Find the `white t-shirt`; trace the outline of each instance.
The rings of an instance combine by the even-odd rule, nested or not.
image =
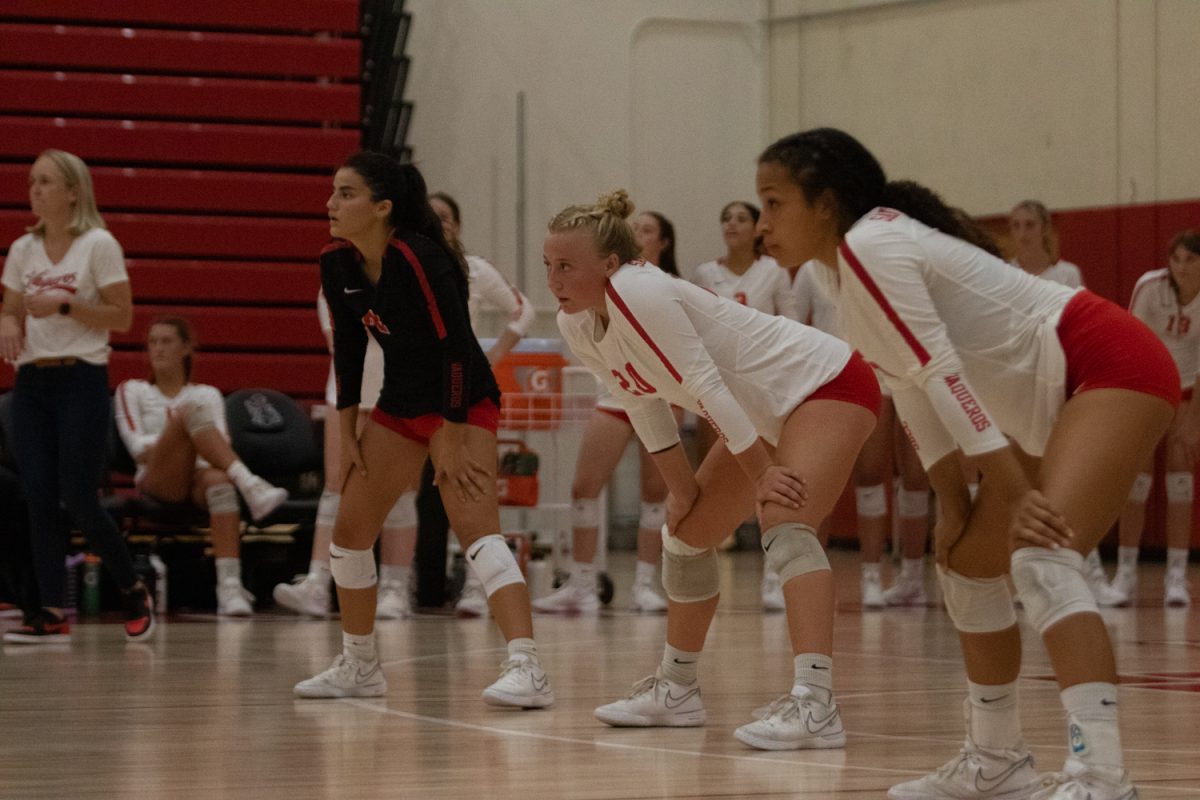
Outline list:
[[[368,336],[363,368],[363,378],[359,406],[361,411],[374,409],[381,391],[384,375],[384,356],[380,346],[373,336]],[[317,307],[319,323],[323,332],[327,338],[331,336],[333,328],[330,311],[322,290],[318,290]],[[337,407],[337,383],[332,358],[325,394],[326,405]]]
[[[129,281],[122,249],[116,240],[106,229],[94,228],[75,238],[63,259],[56,264],[51,263],[41,238],[29,233],[16,240],[10,248],[3,272],[2,282],[7,289],[25,294],[35,294],[52,291],[65,291],[75,299],[88,304],[101,303],[101,288]],[[95,365],[106,365],[110,351],[108,331],[91,327],[67,316],[55,314],[39,319],[26,315],[24,345],[17,363],[21,365],[40,359],[74,357]]]
[[[156,385],[144,380],[132,379],[121,382],[114,395],[114,411],[119,433],[128,451],[135,459],[155,443],[166,426],[168,410],[184,405],[203,405],[208,406],[219,431],[228,439],[224,400],[220,391],[213,386],[187,383],[175,397],[166,397]],[[196,464],[198,469],[210,466],[204,459],[197,457]],[[138,464],[136,478],[140,480],[145,470],[145,464]]]
[[[1200,295],[1182,307],[1171,284],[1169,269],[1163,268],[1144,273],[1137,282],[1131,298],[1129,310],[1136,317],[1146,323],[1162,341],[1172,356],[1180,373],[1182,388],[1188,389],[1193,387],[1200,369]]]
[[[469,285],[468,308],[472,327],[478,337],[484,308],[495,308],[503,314],[506,320],[506,328],[522,338],[527,334],[536,317],[536,311],[531,303],[516,287],[512,286],[490,262],[478,256],[467,255]]]
[[[642,263],[628,263],[611,276],[606,290],[607,330],[594,311],[558,315],[559,328],[574,353],[624,407],[639,438],[651,453],[669,448],[680,440],[671,403],[705,416],[736,455],[750,447],[759,436],[775,445],[788,415],[811,393],[839,374],[852,354],[846,343],[789,319],[755,311]]]
[[[789,274],[772,258],[764,255],[759,257],[740,277],[726,266],[723,259],[707,262],[696,268],[693,279],[694,283],[719,295],[767,314],[778,315],[799,321]]]
[[[1046,269],[1036,277],[1073,288],[1079,288],[1083,287],[1081,271],[1077,265],[1064,260],[1060,260]],[[1023,268],[1014,260],[1009,262],[1019,269]]]
[[[1031,455],[1040,455],[1065,398],[1066,360],[1055,329],[1063,309],[1077,290],[1034,277],[965,242],[931,228],[892,209],[876,208],[854,224],[839,248],[839,310],[848,341],[887,375],[898,413],[907,426],[924,465],[928,467],[958,446],[970,456],[1006,447],[1006,433]]]

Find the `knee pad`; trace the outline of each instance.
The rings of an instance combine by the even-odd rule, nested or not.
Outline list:
[[[1041,634],[1066,617],[1079,613],[1098,613],[1098,607],[1084,576],[1084,557],[1077,552],[1063,547],[1056,550],[1040,547],[1026,547],[1016,550],[1012,557],[1012,577],[1031,624]]]
[[[1194,497],[1194,478],[1192,473],[1187,471],[1168,471],[1165,476],[1165,486],[1168,503],[1175,504],[1190,504]]]
[[[479,538],[466,549],[466,557],[468,566],[483,585],[486,593],[489,597],[503,587],[517,583],[524,584],[525,580],[513,555],[504,537],[499,534],[492,534]]]
[[[211,515],[220,514],[239,514],[240,512],[236,490],[230,483],[221,483],[205,488],[206,507]]]
[[[887,503],[885,490],[882,484],[856,487],[855,492],[857,514],[862,517],[869,518],[880,518],[887,515]]]
[[[929,504],[929,490],[909,490],[900,488],[897,494],[897,510],[900,517],[910,519],[928,516]]]
[[[406,491],[400,497],[389,512],[382,527],[391,530],[416,527],[418,523],[416,507],[416,491]]]
[[[217,427],[217,421],[211,406],[205,403],[192,403],[187,406],[184,420],[185,426],[189,434],[194,435],[207,429]]]
[[[598,498],[579,498],[572,501],[572,526],[576,528],[598,528],[600,523],[600,511]]]
[[[340,503],[340,493],[325,489],[321,495],[318,504],[316,518],[316,525],[328,527],[332,528],[335,524]]]
[[[1015,625],[1017,621],[1007,582],[1004,577],[988,578],[970,578],[939,565],[937,571],[947,611],[957,630],[966,633],[986,633],[1005,630]]]
[[[719,595],[719,567],[715,548],[696,548],[669,534],[664,523],[662,528],[663,542],[662,581],[665,592],[672,601],[688,603],[704,601]]]
[[[659,530],[666,523],[666,515],[665,502],[660,502],[656,503],[643,501],[640,506],[639,529],[654,530]]]
[[[376,585],[377,581],[376,567],[373,549],[356,550],[346,548],[330,543],[330,570],[336,584],[344,588],[353,589],[365,589]]]
[[[1149,498],[1152,486],[1152,476],[1147,473],[1139,473],[1135,479],[1130,491],[1129,500],[1135,503],[1146,503]]]
[[[826,555],[812,528],[800,523],[783,523],[774,526],[762,533],[761,539],[767,568],[779,575],[781,583],[785,583],[792,578],[815,571],[831,569]]]

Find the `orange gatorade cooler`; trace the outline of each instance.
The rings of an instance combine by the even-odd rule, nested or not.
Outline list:
[[[517,344],[493,369],[502,395],[500,414],[500,428],[512,430],[545,430],[559,427],[562,416],[562,369],[570,363],[562,356],[563,342],[556,339],[525,339]],[[495,340],[479,340],[486,352]]]

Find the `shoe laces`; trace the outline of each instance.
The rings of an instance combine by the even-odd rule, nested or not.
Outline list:
[[[800,716],[802,700],[805,699],[789,693],[778,698],[769,705],[762,720],[777,718],[782,721],[791,719]]]
[[[935,771],[935,775],[940,779],[949,779],[966,769],[978,754],[976,746],[968,740],[963,746],[955,757]]]
[[[648,692],[653,691],[660,681],[657,675],[652,674],[635,683],[632,688],[626,699],[632,700]]]

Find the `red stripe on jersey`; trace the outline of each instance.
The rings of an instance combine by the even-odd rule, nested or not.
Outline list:
[[[322,248],[320,255],[324,255],[337,250],[354,247],[352,243],[343,239],[334,239]]]
[[[447,333],[435,297],[429,284],[423,267],[413,251],[402,240],[392,239],[390,243],[401,252],[412,268],[416,276],[426,300],[427,306],[439,339],[446,339]]]
[[[128,406],[125,394],[125,384],[123,383],[119,386],[118,393],[118,399],[121,409],[125,416],[127,424],[131,431],[136,431],[136,426],[132,417],[128,410]]]
[[[923,367],[930,361],[930,356],[916,336],[900,317],[845,241],[839,245],[839,250],[853,271],[914,353]]]
[[[610,282],[606,288],[606,292],[609,297],[643,339],[658,357],[675,380],[681,384],[682,378],[676,369],[634,316]]]

